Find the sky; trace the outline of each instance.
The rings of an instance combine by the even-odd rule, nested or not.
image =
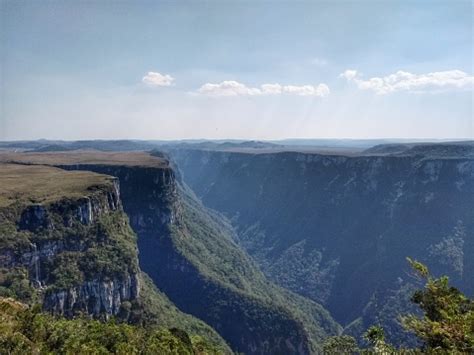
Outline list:
[[[117,1],[34,1],[0,0],[0,140],[39,139],[183,139],[198,138],[221,139],[348,138],[413,138],[474,139],[473,92],[474,79],[473,56],[473,2],[460,0],[364,1]]]

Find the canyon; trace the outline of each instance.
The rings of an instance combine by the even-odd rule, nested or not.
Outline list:
[[[307,354],[319,351],[323,339],[330,335],[337,335],[342,330],[325,309],[318,304],[279,287],[268,281],[255,264],[233,241],[231,225],[221,216],[205,208],[181,182],[165,159],[160,157],[153,157],[145,153],[130,153],[124,154],[95,152],[91,153],[40,153],[4,155],[2,159],[24,164],[48,164],[67,170],[91,171],[116,177],[120,184],[120,197],[131,226],[138,236],[140,268],[148,274],[158,288],[180,309],[201,319],[214,328],[229,344],[233,350],[248,353],[290,353]]]
[[[277,284],[318,302],[325,306],[350,334],[359,335],[372,323],[384,323],[389,339],[399,341],[405,339],[395,313],[409,310],[400,308],[404,304],[408,306],[412,281],[408,276],[406,257],[413,257],[426,263],[437,274],[447,274],[455,285],[469,294],[473,294],[474,250],[474,148],[472,144],[447,144],[407,145],[399,144],[378,146],[354,155],[283,152],[269,153],[173,148],[167,150],[179,169],[183,179],[206,205],[224,214],[236,229],[235,239],[257,262],[265,274]],[[388,313],[389,304],[394,309]]]
[[[474,149],[472,143],[420,144],[391,144],[362,149],[285,150],[284,146],[265,144],[125,144],[126,151],[113,151],[119,142],[114,142],[109,151],[63,149],[60,144],[50,151],[48,146],[28,152],[14,153],[7,151],[0,153],[1,167],[49,169],[66,174],[90,174],[107,182],[94,182],[85,190],[68,190],[66,195],[53,201],[30,198],[19,208],[10,206],[21,195],[11,193],[2,212],[2,239],[8,243],[0,248],[0,262],[4,275],[3,288],[10,292],[15,287],[25,302],[41,302],[45,311],[72,318],[80,311],[100,319],[119,318],[124,322],[182,328],[191,334],[203,336],[224,352],[233,351],[251,354],[311,354],[321,352],[324,340],[331,336],[345,334],[359,338],[370,325],[382,324],[389,341],[408,346],[416,345],[417,341],[400,326],[398,315],[417,312],[409,299],[420,283],[411,278],[406,258],[411,257],[426,263],[436,275],[448,275],[453,284],[468,295],[473,293],[474,249]],[[78,272],[69,275],[61,265],[77,265]],[[144,146],[158,148],[147,153],[139,150]]]

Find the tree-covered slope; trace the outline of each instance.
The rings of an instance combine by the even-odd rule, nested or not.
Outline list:
[[[37,307],[32,308],[11,298],[0,297],[0,354],[142,354],[178,354],[182,355],[209,354],[220,354],[221,350],[217,348],[199,336],[190,336],[185,332],[176,328],[168,329],[136,326],[112,321],[103,322],[83,317],[71,319],[59,318],[43,312]]]
[[[323,339],[330,335],[340,333],[340,328],[323,307],[309,300],[280,288],[267,280],[249,257],[236,246],[231,237],[232,229],[222,217],[207,209],[194,199],[190,192],[180,188],[179,215],[170,227],[169,239],[155,239],[151,236],[146,236],[140,240],[143,266],[164,292],[182,309],[197,316],[213,326],[237,351],[275,354],[276,353],[306,353],[319,351]],[[176,277],[176,269],[180,269],[180,276]],[[154,258],[161,260],[158,265]]]
[[[389,301],[393,310],[403,304],[404,290],[409,287],[406,275],[405,256],[410,255],[428,264],[435,274],[447,274],[456,286],[468,294],[474,293],[473,275],[474,269],[474,241],[474,160],[468,155],[455,156],[456,150],[444,155],[445,147],[416,149],[414,154],[352,157],[297,153],[250,154],[197,150],[176,149],[169,151],[184,179],[206,206],[219,211],[229,218],[237,231],[235,240],[248,251],[268,276],[279,284],[325,305],[340,323],[348,324],[362,316],[365,322],[380,318],[379,313]]]

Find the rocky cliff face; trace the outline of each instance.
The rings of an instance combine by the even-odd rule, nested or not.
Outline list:
[[[267,275],[282,286],[325,304],[336,318],[346,324],[359,317],[370,302],[373,310],[375,297],[382,303],[407,282],[405,257],[410,256],[426,262],[436,273],[448,274],[455,284],[469,294],[474,292],[473,278],[474,262],[469,256],[474,254],[474,161],[469,157],[433,157],[424,155],[378,156],[349,157],[294,153],[254,154],[179,149],[170,152],[185,180],[206,205],[225,214],[237,229],[237,240],[258,262]]]
[[[227,354],[231,352],[228,346],[215,330],[200,320],[182,312],[161,292],[155,286],[148,276],[140,270],[136,235],[129,225],[129,219],[123,209],[118,179],[108,175],[98,174],[88,171],[67,171],[43,165],[27,164],[0,164],[0,297],[12,297],[30,304],[41,303],[45,311],[70,318],[85,314],[102,320],[114,316],[117,320],[149,327],[167,328],[184,336],[191,345],[188,334],[192,336],[192,342],[198,342],[201,349],[208,349],[209,345],[218,353]],[[129,201],[131,206],[141,200],[137,190],[156,199],[160,196],[161,202],[168,201],[162,193],[166,191],[173,195],[173,176],[162,170],[142,170],[127,169],[114,166],[125,173],[120,177],[133,180],[133,176],[150,181],[151,185],[138,183],[135,191],[126,188],[126,197],[137,196],[136,200]],[[139,206],[145,212],[135,216],[136,227],[143,226],[151,220],[158,231],[164,230],[166,224],[173,223],[178,212],[171,204]],[[79,167],[67,167],[74,170]]]
[[[36,204],[4,207],[0,211],[0,223],[2,227],[2,239],[0,247],[0,267],[5,280],[14,272],[22,269],[25,279],[31,284],[30,297],[38,297],[45,309],[61,315],[71,316],[80,311],[95,317],[117,315],[123,302],[137,299],[140,289],[138,263],[134,235],[128,227],[128,222],[124,214],[120,200],[118,180],[99,186],[93,186],[85,197],[76,199],[65,198],[46,204]],[[108,257],[128,262],[127,266],[116,268]],[[110,219],[119,224],[119,228],[109,224]],[[128,249],[120,250],[120,244]],[[101,268],[94,269],[99,263]]]
[[[88,314],[96,316],[102,315],[109,316],[118,314],[124,301],[132,301],[138,298],[140,287],[138,275],[137,273],[122,278],[117,278],[109,280],[99,280],[86,281],[80,285],[66,289],[58,290],[47,293],[43,301],[44,308],[54,313],[68,316],[72,316],[75,311],[82,311]]]
[[[217,216],[211,217],[203,206],[196,203],[191,194],[181,187],[171,167],[150,168],[144,167],[81,164],[77,165],[62,165],[63,169],[74,169],[89,170],[118,177],[121,185],[121,198],[132,227],[138,235],[138,244],[140,252],[140,266],[179,308],[202,319],[215,328],[229,343],[234,350],[250,353],[265,353],[310,354],[318,349],[318,342],[328,334],[336,334],[341,330],[322,307],[309,301],[305,305],[308,309],[307,315],[296,309],[297,298],[285,296],[280,290],[266,281],[249,258],[235,245]],[[278,301],[272,300],[271,292]],[[302,315],[293,315],[293,311]]]
[[[134,230],[138,233],[146,230],[150,230],[157,234],[166,231],[169,224],[174,222],[179,218],[180,210],[177,195],[177,185],[174,172],[171,167],[161,167],[157,168],[153,167],[128,166],[97,164],[81,164],[79,165],[61,165],[60,167],[67,170],[85,170],[92,171],[117,177],[120,181],[121,187],[121,198],[123,202],[125,211],[130,218],[130,222]]]

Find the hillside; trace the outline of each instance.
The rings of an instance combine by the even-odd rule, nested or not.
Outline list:
[[[168,298],[158,291],[146,275],[141,272],[138,263],[136,236],[130,227],[122,206],[117,178],[83,171],[69,172],[52,167],[11,164],[0,164],[0,296],[11,297],[31,305],[39,303],[44,310],[58,316],[74,318],[82,314],[105,320],[113,317],[129,323],[164,328],[182,328],[194,335],[200,335],[224,351],[229,351],[223,340],[206,324],[179,311]]]
[[[141,268],[148,273],[154,282],[179,308],[204,320],[219,332],[234,350],[249,353],[296,353],[305,354],[319,351],[323,338],[337,334],[342,330],[325,309],[316,303],[278,287],[267,280],[248,256],[233,242],[231,225],[219,215],[203,207],[187,189],[177,180],[173,169],[162,156],[150,163],[150,156],[141,159],[145,153],[127,153],[128,158],[112,159],[113,153],[80,152],[66,153],[4,155],[1,159],[43,164],[47,163],[71,170],[89,170],[117,177],[120,182],[122,202],[133,229],[137,233]],[[124,160],[134,163],[123,164]]]
[[[474,161],[465,155],[434,156],[432,152],[446,151],[444,147],[425,148],[425,154],[409,154],[382,156],[347,156],[308,154],[288,152],[269,154],[250,154],[196,150],[173,150],[169,152],[180,171],[182,177],[205,205],[224,214],[236,229],[235,240],[255,259],[266,275],[278,284],[324,305],[339,322],[350,326],[347,331],[359,333],[373,323],[384,322],[390,340],[405,338],[395,319],[410,297],[411,281],[406,275],[405,256],[412,256],[428,264],[436,274],[447,274],[457,287],[472,295],[474,291],[473,279],[474,263],[470,257],[474,252]],[[464,152],[470,149],[461,145],[458,149]]]
[[[36,307],[30,307],[11,298],[0,297],[0,353],[5,354],[50,353],[63,354],[88,354],[92,353],[109,354],[174,354],[178,353],[183,355],[206,354],[220,354],[219,350],[198,336],[190,336],[185,332],[176,328],[170,329],[148,328],[109,321],[103,322],[80,317],[73,319],[58,318],[42,312]]]

